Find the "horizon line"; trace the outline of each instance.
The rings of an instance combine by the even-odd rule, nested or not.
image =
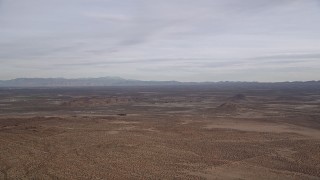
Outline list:
[[[224,82],[225,83],[229,82],[234,83],[278,83],[285,83],[304,82],[319,82],[320,80],[306,80],[280,81],[258,81],[238,80],[230,80],[210,81],[188,81],[168,80],[150,80],[130,79],[124,78],[117,76],[102,76],[100,77],[81,77],[77,78],[57,77],[19,77],[11,79],[0,79],[0,81],[11,81],[21,79],[58,79],[71,80],[88,79],[86,80],[92,79],[107,78],[111,78],[132,81],[152,82],[168,82],[187,83],[220,83]]]

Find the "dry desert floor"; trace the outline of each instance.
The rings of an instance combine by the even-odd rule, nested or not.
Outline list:
[[[297,179],[320,179],[320,95],[318,91],[254,90],[244,90],[185,87],[147,87],[127,88],[81,88],[33,89],[0,89],[0,179],[262,179]]]

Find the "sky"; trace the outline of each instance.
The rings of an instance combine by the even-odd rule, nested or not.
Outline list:
[[[4,80],[17,78],[48,77],[81,78],[94,77],[117,76],[128,79],[151,80],[208,81],[255,81],[268,82],[320,80],[320,0],[141,0],[0,0],[0,79]]]

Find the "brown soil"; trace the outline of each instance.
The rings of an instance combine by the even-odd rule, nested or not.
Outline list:
[[[84,98],[79,98],[73,99],[69,101],[63,103],[62,106],[66,106],[81,107],[88,107],[103,106],[119,104],[127,104],[131,102],[132,101],[130,98],[120,97],[113,97],[109,98],[103,97],[82,97]]]
[[[220,105],[216,108],[216,111],[222,113],[233,113],[238,112],[240,108],[238,104],[229,102],[225,103],[224,103]]]
[[[6,106],[0,108],[0,179],[253,179],[297,179],[320,179],[320,122],[319,99],[315,98],[318,92],[291,92],[290,97],[299,94],[299,99],[287,101],[276,99],[281,95],[287,95],[286,91],[266,92],[259,90],[247,93],[246,101],[240,104],[233,102],[224,103],[226,99],[234,94],[239,94],[244,92],[230,90],[174,89],[158,88],[145,90],[141,93],[141,89],[108,89],[94,90],[73,89],[44,90],[12,90],[0,91],[1,100],[6,102]],[[114,97],[116,93],[122,93],[121,97],[134,97],[136,101],[107,101],[104,97]],[[218,107],[220,114],[213,111],[207,111],[207,107]],[[61,102],[66,101],[73,103],[62,105],[51,103],[57,101]],[[89,97],[78,99],[79,95]],[[229,111],[238,113],[230,115]],[[247,111],[238,110],[244,107]],[[96,96],[92,97],[93,90]],[[15,101],[6,101],[15,98]]]

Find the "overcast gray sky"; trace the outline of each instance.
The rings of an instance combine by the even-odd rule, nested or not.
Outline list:
[[[320,0],[0,0],[0,79],[10,79],[20,77],[63,77],[67,78],[90,77],[119,76],[124,78],[146,80],[212,81],[275,81],[320,80]]]

